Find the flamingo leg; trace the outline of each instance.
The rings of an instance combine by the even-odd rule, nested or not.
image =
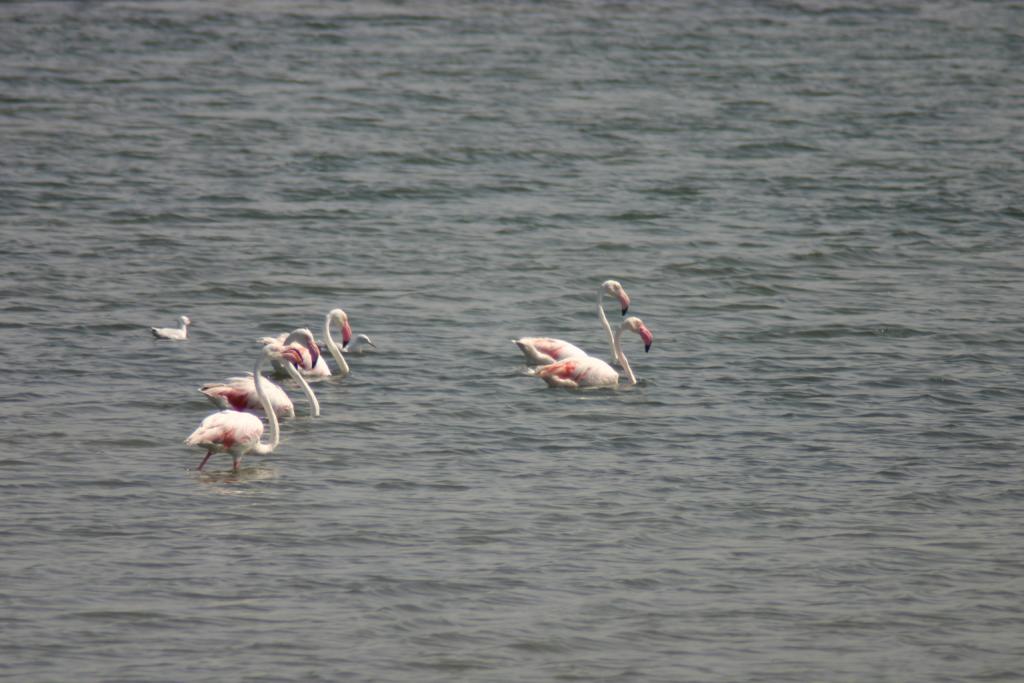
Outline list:
[[[207,462],[213,454],[212,450],[207,452],[207,453],[197,468],[197,471],[201,471]]]
[[[233,470],[234,472],[238,472],[240,468],[240,462],[241,458],[240,456],[236,456],[233,460]]]

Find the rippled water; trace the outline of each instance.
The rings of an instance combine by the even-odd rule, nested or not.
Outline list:
[[[1024,7],[1017,3],[467,3],[446,1],[415,3],[14,2],[0,5],[0,170],[3,396],[0,564],[0,676],[26,681],[498,681],[1018,681],[1024,666],[1024,537],[1021,287],[1024,282]],[[251,368],[260,336],[321,322],[338,305],[379,348],[351,358],[352,376],[317,384],[323,415],[286,420],[280,449],[231,476],[221,455],[201,477],[183,440],[211,409],[196,388]],[[615,391],[567,392],[528,377],[511,337],[549,333],[606,354],[593,307],[599,282],[616,277],[656,337],[651,354],[626,341],[640,385]],[[147,331],[185,313],[196,322],[187,343],[154,342]]]

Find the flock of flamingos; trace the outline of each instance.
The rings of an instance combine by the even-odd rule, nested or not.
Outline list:
[[[262,348],[251,374],[204,385],[199,389],[220,411],[209,415],[185,441],[186,445],[207,451],[196,470],[201,470],[215,453],[229,453],[233,458],[233,471],[238,472],[242,456],[248,453],[263,455],[271,453],[280,443],[279,417],[295,417],[295,406],[281,387],[262,376],[263,366],[270,361],[276,376],[291,377],[300,387],[309,403],[311,416],[319,416],[319,403],[307,380],[330,377],[332,373],[312,332],[306,327],[276,336],[259,339]],[[550,386],[571,389],[619,386],[620,373],[606,362],[590,355],[568,341],[546,337],[523,337],[513,341],[523,353],[530,368],[528,374],[541,378]],[[606,280],[599,288],[597,302],[598,317],[608,337],[613,359],[621,366],[628,384],[635,385],[637,380],[621,347],[621,335],[627,331],[637,334],[644,341],[645,351],[650,351],[654,336],[640,319],[634,316],[626,317],[615,331],[604,313],[603,301],[606,294],[617,299],[623,316],[628,312],[630,300],[622,285],[614,280]],[[376,346],[365,334],[353,337],[347,314],[339,307],[326,314],[323,328],[326,347],[338,366],[338,376],[345,377],[351,372],[344,356],[362,345]],[[191,320],[181,315],[178,328],[149,328],[156,339],[186,341]],[[265,415],[270,426],[270,442],[262,442],[264,426],[259,413]],[[334,341],[331,327],[336,324],[342,333],[342,347]]]

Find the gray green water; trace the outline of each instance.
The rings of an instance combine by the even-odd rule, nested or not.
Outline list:
[[[1024,283],[1024,5],[986,2],[471,3],[449,2],[17,2],[0,4],[0,352],[3,362],[0,480],[0,677],[21,681],[1019,681],[1024,674],[1024,513],[1021,290]],[[282,446],[232,479],[222,455],[205,479],[192,471],[201,456],[181,443],[211,409],[195,388],[251,368],[258,337],[320,322],[337,305],[379,348],[351,358],[352,376],[317,385],[324,415],[284,422]],[[641,384],[621,391],[567,393],[527,376],[510,337],[549,333],[603,351],[592,303],[598,283],[620,279],[656,339],[651,353],[626,345]],[[146,331],[187,313],[196,323],[187,343],[155,343]]]

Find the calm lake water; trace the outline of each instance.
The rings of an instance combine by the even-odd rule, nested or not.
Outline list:
[[[0,514],[0,678],[21,681],[922,681],[1019,681],[1024,674],[1024,387],[1024,200],[1024,4],[978,2],[432,2],[10,2],[0,5],[0,339],[4,363]],[[350,356],[351,376],[316,383],[323,416],[312,420],[292,386],[300,417],[282,423],[282,444],[271,457],[246,457],[236,478],[222,454],[196,474],[202,454],[182,442],[212,408],[196,388],[251,369],[260,337],[307,325],[321,334],[324,313],[341,306],[378,349]],[[543,333],[608,356],[594,308],[599,283],[618,278],[656,339],[648,355],[634,337],[624,345],[641,383],[615,391],[566,392],[529,376],[511,338]],[[187,342],[156,342],[147,331],[186,314],[195,322]]]

